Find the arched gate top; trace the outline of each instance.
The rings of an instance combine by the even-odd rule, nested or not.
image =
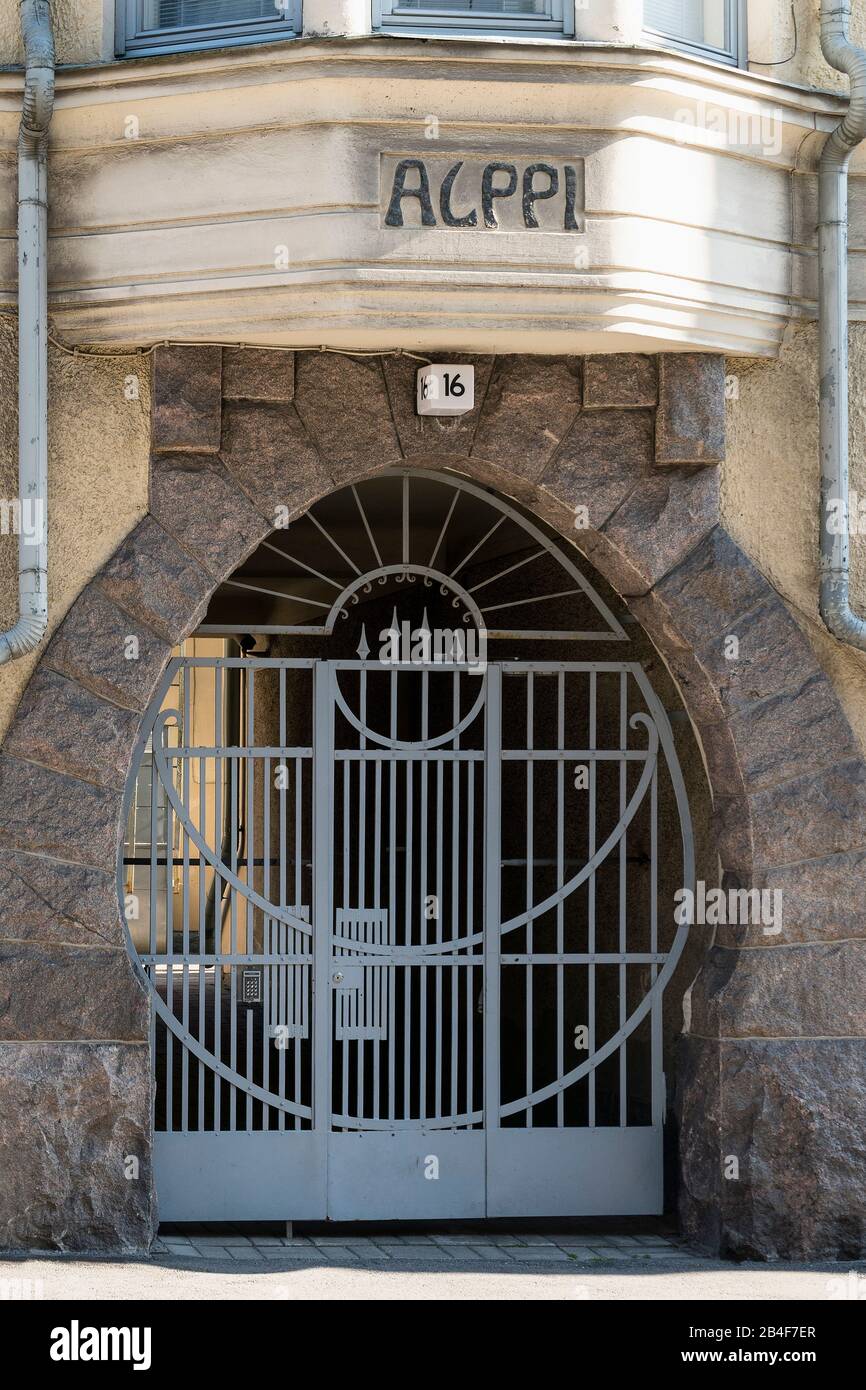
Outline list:
[[[241,596],[285,621],[244,622],[245,632],[328,637],[359,603],[379,590],[396,593],[402,585],[420,584],[449,599],[459,623],[472,623],[490,638],[543,639],[578,641],[627,641],[622,625],[564,547],[502,497],[457,475],[416,468],[389,468],[376,477],[344,488],[320,500],[284,531],[277,528],[242,571],[225,581],[215,598],[217,609]],[[227,635],[238,630],[237,623],[214,621],[212,612],[200,632]]]

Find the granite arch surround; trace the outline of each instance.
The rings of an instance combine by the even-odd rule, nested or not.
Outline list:
[[[0,751],[0,1247],[86,1250],[146,1248],[157,1217],[150,1172],[150,1073],[146,1000],[126,949],[116,890],[124,786],[142,717],[175,643],[197,626],[213,590],[269,532],[276,506],[298,515],[326,492],[401,462],[455,469],[510,496],[568,536],[627,602],[674,674],[703,752],[712,795],[716,850],[726,884],[784,891],[782,933],[767,937],[760,928],[719,928],[689,993],[678,1065],[679,1188],[682,1230],[696,1245],[738,1258],[852,1258],[866,1246],[866,770],[832,687],[781,599],[719,525],[717,468],[723,452],[723,363],[708,355],[588,358],[474,357],[477,409],[447,425],[414,417],[412,359],[191,347],[159,349],[156,359],[150,511],[78,597],[44,652]],[[589,527],[575,529],[575,506],[589,507]],[[728,660],[723,643],[734,632],[740,657]],[[740,1162],[736,1181],[722,1176],[730,1155]],[[126,638],[139,637],[139,659],[127,660]]]

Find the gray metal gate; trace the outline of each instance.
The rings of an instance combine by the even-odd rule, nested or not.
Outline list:
[[[662,1210],[662,997],[687,933],[658,914],[659,865],[676,856],[673,882],[688,886],[694,876],[688,808],[667,717],[639,663],[468,659],[381,659],[363,636],[358,659],[177,656],[153,709],[132,785],[124,886],[129,929],[150,991],[156,1088],[155,1143],[158,1194],[162,1220],[377,1219],[644,1213]],[[663,777],[679,822],[677,841],[660,854],[660,782]],[[640,868],[630,862],[630,846],[640,841]]]

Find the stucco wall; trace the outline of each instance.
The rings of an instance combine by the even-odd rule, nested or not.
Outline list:
[[[109,358],[84,360],[52,348],[49,361],[49,566],[50,632],[56,626],[77,594],[146,511],[150,397],[150,359]],[[7,319],[0,322],[0,497],[10,499],[17,495],[17,334]],[[4,629],[17,619],[17,537],[0,534],[0,624]],[[34,656],[0,667],[0,733],[2,737],[38,657]],[[128,399],[124,382],[133,372],[138,378],[139,399]]]
[[[727,368],[738,377],[739,400],[729,401],[727,417],[727,458],[722,470],[722,519],[728,530],[785,598],[812,641],[819,660],[832,679],[861,746],[866,750],[866,658],[829,635],[818,618],[818,495],[817,326],[807,325],[792,331],[776,361],[732,359]],[[866,325],[852,325],[850,342],[851,490],[866,500]],[[852,601],[858,611],[866,611],[866,536],[851,535]]]
[[[830,90],[847,91],[847,79],[826,64],[820,47],[820,0],[765,0],[750,0],[748,8],[749,44],[749,67],[754,71],[800,85]],[[860,45],[866,44],[866,0],[853,0],[850,38]]]
[[[52,0],[52,12],[57,58],[60,63],[87,63],[97,61],[110,55],[113,30],[113,12],[114,0]],[[0,64],[13,64],[22,62],[18,0],[0,0]]]
[[[748,0],[749,60],[752,69],[789,81],[826,89],[845,89],[845,79],[828,68],[821,55],[818,22],[820,0],[792,0],[796,26],[796,45],[791,0]],[[58,59],[62,63],[88,63],[113,57],[114,0],[53,0],[52,7]],[[337,0],[310,0],[305,27],[311,33],[364,33],[369,23],[369,7]],[[0,0],[0,65],[21,62],[18,0]],[[866,43],[866,0],[853,0],[852,38],[859,43]],[[587,33],[585,12],[580,9],[577,17]]]

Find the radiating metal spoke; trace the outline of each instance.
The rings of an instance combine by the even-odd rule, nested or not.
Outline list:
[[[246,582],[228,579],[223,582],[229,586],[253,592],[323,609],[329,609],[331,605],[320,601],[272,589]]]
[[[380,552],[372,531],[364,508],[356,486],[352,485],[351,490],[354,498],[377,565],[381,568],[384,563]]]
[[[305,562],[277,547],[268,541],[262,541],[261,547],[270,551],[277,555],[283,560],[292,564],[320,579],[339,592],[344,587],[337,581]]]
[[[486,605],[482,610],[482,614],[508,609],[554,600],[579,593],[579,589],[574,588],[552,593],[505,602],[494,605]]]
[[[452,577],[456,577],[465,567],[468,563],[490,538],[503,524],[506,518],[501,515],[490,528],[472,548],[466,555],[462,561],[451,571]]]
[[[306,514],[307,517],[325,538],[333,548],[349,566],[355,575],[360,576],[361,570],[336,541],[318,519],[315,515],[314,509],[310,509]]]
[[[428,564],[431,569],[435,566],[438,555],[446,534],[447,530],[461,494],[455,489],[451,503],[430,558]]]
[[[545,550],[541,548],[533,553],[487,579],[481,581],[477,584],[469,587],[468,592],[474,594],[479,590],[499,581],[503,578],[546,554]]]

